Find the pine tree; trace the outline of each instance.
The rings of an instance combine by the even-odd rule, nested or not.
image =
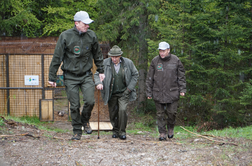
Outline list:
[[[100,11],[99,15],[99,19],[96,23],[97,27],[97,33],[100,40],[105,41],[109,41],[113,45],[118,45],[122,47],[124,51],[124,56],[128,57],[136,62],[139,71],[138,94],[138,103],[139,109],[145,106],[146,97],[145,93],[145,83],[148,64],[148,50],[147,39],[151,37],[151,31],[149,21],[155,18],[154,16],[158,8],[159,2],[152,0],[142,0],[138,1],[126,0],[99,0],[98,3]]]
[[[204,121],[214,120],[223,126],[242,123],[243,114],[240,114],[238,110],[242,109],[239,97],[240,93],[243,89],[243,85],[251,76],[251,41],[251,6],[250,1],[239,1],[229,2],[207,0],[203,1],[195,0],[173,0],[171,1],[163,1],[158,18],[158,21],[151,26],[155,29],[157,35],[155,39],[149,41],[149,48],[150,56],[154,56],[155,51],[153,46],[162,40],[164,40],[171,44],[171,52],[175,54],[180,58],[184,65],[186,70],[187,84],[188,93],[181,101],[180,110],[182,110],[182,116],[197,117],[197,120]]]
[[[31,0],[1,0],[0,3],[0,17],[1,15],[0,24],[0,35],[3,36],[35,36],[36,32],[40,27],[41,21],[37,19],[33,12],[32,11],[32,6],[34,2]]]

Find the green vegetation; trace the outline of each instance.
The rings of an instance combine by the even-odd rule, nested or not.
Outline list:
[[[2,118],[0,118],[0,126],[4,126],[4,122]]]
[[[243,138],[247,139],[252,140],[252,124],[251,126],[234,128],[230,127],[226,128],[222,130],[212,130],[210,131],[197,133],[197,129],[195,127],[189,126],[183,127],[190,131],[201,135],[211,135],[219,137],[234,138]],[[64,132],[68,132],[70,131],[50,127],[50,124],[54,123],[52,122],[40,122],[38,117],[23,117],[17,118],[19,117],[5,116],[6,120],[13,119],[11,120],[25,124],[34,125],[38,128],[42,130],[52,131],[64,133]],[[150,133],[150,136],[156,137],[160,136],[159,135],[156,125],[151,126],[145,125],[144,124],[140,122],[135,122],[137,123],[128,124],[127,132],[128,134],[141,135],[145,135],[146,133]],[[185,139],[197,137],[197,136],[193,134],[186,131],[179,126],[175,126],[175,130],[176,139],[183,140]],[[107,131],[100,131],[100,135],[111,135],[111,132]],[[4,126],[4,121],[0,118],[0,126]],[[48,134],[44,136],[53,137]]]
[[[211,135],[219,137],[234,138],[244,138],[252,140],[252,132],[251,134],[252,128],[252,124],[251,126],[243,127],[234,128],[230,127],[226,128],[222,130],[213,130],[205,132],[202,132],[198,133],[196,128],[191,126],[185,128],[190,131],[201,135]],[[175,129],[176,138],[183,139],[194,137],[198,137],[197,136],[193,134],[186,131],[178,126],[176,126]]]
[[[152,132],[154,128],[153,127],[149,127],[149,126],[142,124],[144,123],[138,122],[134,124],[130,124],[127,130],[127,133],[131,134],[140,135],[144,135],[146,131],[148,132]]]
[[[67,130],[66,130],[55,128],[50,127],[50,124],[54,123],[52,122],[41,122],[38,117],[31,117],[27,116],[21,117],[5,116],[5,118],[6,120],[11,119],[17,122],[19,122],[23,124],[27,124],[36,126],[39,129],[43,130],[59,132],[61,133],[68,132]],[[1,118],[0,121],[0,126],[4,124]]]
[[[38,124],[38,126],[41,125],[48,123],[49,122],[41,122],[38,117],[32,117],[26,116],[20,117],[8,116],[3,117],[7,120],[11,119],[17,122],[23,123],[26,124],[33,125],[37,126]]]
[[[201,133],[202,135],[205,134],[217,136],[223,137],[236,138],[242,138],[240,137],[252,140],[252,124],[251,126],[243,127],[234,128],[230,127],[226,128],[222,130],[212,130],[207,132],[203,132]]]

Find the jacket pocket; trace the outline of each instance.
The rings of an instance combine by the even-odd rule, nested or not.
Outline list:
[[[83,50],[81,58],[84,63],[88,63],[87,62],[90,56],[91,52],[91,44],[88,43],[84,45],[83,46],[82,50],[83,48],[82,52]]]
[[[152,96],[153,94],[152,98],[153,96],[153,100],[157,100],[157,101],[161,98],[159,97],[160,95],[160,90],[157,88],[153,88],[152,92],[153,90],[152,94],[153,92]]]
[[[174,88],[170,88],[170,91],[174,91],[180,89],[177,87],[172,87]]]
[[[179,98],[179,88],[177,87],[172,87],[174,88],[170,88],[170,93],[169,94],[173,101],[180,99]]]
[[[136,90],[135,89],[130,92],[129,101],[133,101],[136,100]]]

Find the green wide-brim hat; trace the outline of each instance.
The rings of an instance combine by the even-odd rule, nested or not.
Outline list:
[[[119,46],[115,45],[110,49],[110,51],[108,53],[109,56],[119,56],[123,54],[123,53],[120,48]]]

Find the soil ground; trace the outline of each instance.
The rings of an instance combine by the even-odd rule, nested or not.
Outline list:
[[[149,132],[141,131],[137,135],[127,134],[127,140],[113,139],[110,132],[103,132],[97,140],[97,132],[94,132],[90,135],[83,134],[81,141],[71,141],[72,129],[70,122],[65,121],[53,123],[51,127],[55,127],[69,130],[70,132],[60,133],[44,130],[38,130],[35,126],[13,122],[1,127],[0,134],[0,166],[30,166],[39,165],[43,166],[62,165],[78,165],[102,165],[106,166],[115,165],[162,165],[245,165],[252,165],[252,145],[250,140],[239,138],[217,138],[226,142],[230,142],[239,145],[215,143],[206,139],[198,137],[183,139],[174,138],[170,140],[160,142],[157,137],[152,136],[156,131]],[[175,132],[176,135],[180,134]]]
[[[175,131],[175,138],[165,141],[158,141],[158,135],[155,128],[151,131],[140,131],[135,134],[131,134],[127,133],[127,140],[114,139],[111,132],[100,132],[98,140],[97,132],[93,132],[91,135],[83,134],[80,141],[71,141],[72,133],[72,129],[71,122],[67,121],[68,116],[61,117],[57,117],[57,112],[62,111],[66,114],[68,114],[67,100],[55,100],[55,122],[47,124],[47,127],[63,129],[65,132],[60,132],[44,130],[39,129],[34,126],[10,121],[6,122],[6,126],[0,126],[0,166],[55,166],[53,165],[68,166],[94,166],[98,165],[105,166],[134,166],[139,165],[143,166],[162,165],[221,165],[227,165],[252,166],[252,141],[243,138],[211,137],[216,140],[230,143],[213,142],[201,137],[177,137],[180,133]],[[129,118],[128,127],[137,122],[141,122],[143,120],[128,111]]]

